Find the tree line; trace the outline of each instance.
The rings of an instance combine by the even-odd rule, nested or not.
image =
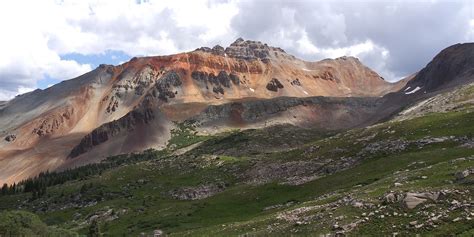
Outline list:
[[[20,182],[9,185],[7,183],[3,184],[0,194],[3,195],[11,195],[19,193],[32,193],[32,198],[35,199],[40,197],[46,194],[47,187],[62,184],[68,181],[75,180],[79,180],[94,175],[99,175],[106,170],[123,165],[156,158],[163,152],[150,149],[138,154],[121,155],[110,157],[100,163],[90,164],[83,166],[58,172],[50,172],[48,171],[40,173],[38,176],[20,181]]]

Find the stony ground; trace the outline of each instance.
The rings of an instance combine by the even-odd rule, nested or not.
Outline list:
[[[409,236],[419,234],[423,236],[474,236],[474,110],[469,102],[455,110],[437,111],[400,120],[387,122],[366,128],[331,134],[288,126],[273,127],[260,130],[232,131],[214,136],[198,136],[190,124],[182,124],[178,126],[166,151],[148,151],[143,154],[132,154],[121,158],[133,161],[84,178],[49,187],[45,196],[33,200],[30,193],[4,196],[0,196],[0,209],[5,210],[21,209],[36,213],[47,225],[87,235],[91,223],[98,221],[105,236],[127,235],[226,236],[246,235],[250,236],[293,235]]]

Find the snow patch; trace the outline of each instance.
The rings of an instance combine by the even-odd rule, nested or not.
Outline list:
[[[412,87],[408,87],[403,91],[406,91],[410,89]]]
[[[250,91],[254,92],[255,90],[253,88],[249,88]]]
[[[422,88],[418,86],[416,88],[410,91],[405,93],[406,95],[415,93],[416,92]]]
[[[309,95],[307,91],[303,90],[303,94],[304,93],[307,95]]]
[[[314,71],[309,69],[303,68],[301,69],[304,71]]]

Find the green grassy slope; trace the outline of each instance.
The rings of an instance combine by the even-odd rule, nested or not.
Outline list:
[[[474,168],[474,112],[469,105],[461,109],[443,113],[433,113],[409,120],[391,122],[335,134],[325,134],[315,131],[285,126],[260,130],[235,131],[210,137],[198,137],[190,125],[179,125],[173,136],[168,150],[159,152],[148,151],[145,159],[141,161],[134,156],[134,162],[125,162],[97,174],[47,188],[47,194],[38,199],[31,200],[31,194],[0,196],[0,208],[4,210],[24,209],[35,213],[47,224],[87,235],[91,219],[98,219],[105,236],[135,236],[141,233],[152,234],[157,228],[169,235],[209,236],[291,234],[312,235],[345,232],[355,235],[390,235],[397,233],[403,236],[415,234],[444,236],[454,234],[469,236],[474,233],[472,194],[474,190],[472,174],[461,180],[455,179],[455,173]],[[443,192],[443,197],[435,202],[428,201],[411,210],[403,206],[403,201],[385,204],[383,198],[389,191],[402,196],[409,192]],[[198,147],[180,155],[175,155],[174,151],[201,141]],[[435,221],[431,219],[440,215]]]

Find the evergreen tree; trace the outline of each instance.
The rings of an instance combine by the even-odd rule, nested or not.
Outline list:
[[[1,194],[4,195],[8,194],[8,184],[6,183],[4,183],[1,190]]]
[[[1,189],[0,195],[7,195],[22,192],[27,193],[31,191],[33,198],[38,198],[46,194],[47,187],[62,184],[71,180],[83,180],[92,175],[101,175],[103,171],[125,164],[130,164],[140,160],[156,159],[156,155],[153,150],[148,150],[141,154],[121,155],[107,158],[105,161],[97,164],[91,164],[58,172],[42,172],[37,176],[33,178],[29,178],[11,186],[4,184]],[[81,192],[91,189],[93,184],[91,182],[89,187],[85,186],[83,190],[81,187]]]

